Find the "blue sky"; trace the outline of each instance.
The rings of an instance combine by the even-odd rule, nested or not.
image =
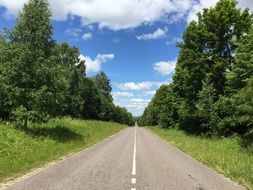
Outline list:
[[[175,65],[179,50],[176,46],[176,42],[181,40],[182,34],[185,28],[190,21],[196,19],[195,13],[206,7],[214,6],[217,0],[176,0],[172,1],[168,0],[140,0],[122,0],[118,1],[112,0],[49,0],[51,10],[53,14],[52,23],[54,27],[54,33],[55,39],[59,42],[66,42],[80,49],[80,58],[86,60],[87,68],[87,75],[92,76],[101,71],[106,72],[110,79],[112,84],[114,100],[115,104],[125,107],[136,116],[141,115],[144,109],[152,98],[156,90],[163,84],[170,83],[174,73]],[[4,27],[9,28],[12,27],[18,14],[26,0],[0,0],[0,32]],[[240,0],[238,6],[244,8],[248,6],[253,8],[251,0]]]

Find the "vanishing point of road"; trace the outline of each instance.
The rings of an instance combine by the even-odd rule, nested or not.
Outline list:
[[[146,129],[135,126],[124,130],[113,136],[103,141],[65,159],[42,169],[19,180],[9,183],[0,189],[17,190],[239,190],[246,189],[208,168],[192,158],[151,133]]]

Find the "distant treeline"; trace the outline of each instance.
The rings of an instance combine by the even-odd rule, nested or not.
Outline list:
[[[240,135],[252,142],[253,140],[253,28],[253,19],[252,15],[248,9],[242,10],[237,7],[237,2],[233,0],[220,0],[214,8],[204,9],[202,13],[198,13],[198,20],[190,23],[184,32],[182,42],[177,43],[180,51],[176,67],[176,71],[171,84],[161,86],[141,117],[139,119],[139,125],[159,125],[165,128],[175,127],[183,129],[195,134],[203,134],[213,136],[228,136],[235,133]]]
[[[53,36],[53,28],[50,22],[51,14],[47,0],[30,0],[24,7],[17,20],[13,29],[5,31],[4,35],[0,35],[0,120],[18,120],[23,127],[27,127],[27,122],[43,122],[54,117],[70,116],[78,118],[111,121],[131,125],[133,125],[133,117],[126,109],[114,105],[111,93],[112,89],[108,77],[102,72],[91,78],[85,76],[85,63],[79,59],[80,52],[76,47],[72,47],[66,43],[57,44]]]

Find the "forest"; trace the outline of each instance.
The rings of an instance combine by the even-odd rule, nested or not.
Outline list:
[[[180,50],[172,83],[160,87],[139,120],[140,125],[160,126],[164,128],[174,128],[181,129],[190,134],[201,135],[209,137],[226,137],[236,135],[241,136],[246,146],[251,146],[253,142],[253,37],[253,17],[249,9],[242,10],[237,7],[237,1],[232,0],[220,0],[215,7],[203,10],[198,16],[197,21],[192,21],[186,28],[183,34],[182,41],[177,44]]]
[[[53,27],[51,23],[51,13],[48,2],[43,0],[30,0],[24,7],[20,13],[13,28],[5,30],[4,34],[0,36],[0,120],[12,121],[16,121],[20,127],[27,128],[29,122],[36,123],[47,122],[49,119],[68,116],[74,118],[109,121],[116,122],[124,124],[133,125],[133,116],[124,108],[114,105],[113,98],[111,93],[112,89],[109,79],[106,74],[102,72],[92,77],[86,77],[85,61],[79,59],[80,54],[78,48],[70,46],[67,42],[57,43],[53,35]]]

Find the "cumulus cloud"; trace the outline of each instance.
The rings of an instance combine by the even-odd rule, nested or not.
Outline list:
[[[82,31],[81,29],[77,28],[67,28],[69,29],[65,30],[65,34],[66,34],[73,37],[79,37],[79,36]]]
[[[149,99],[135,98],[132,98],[128,99],[119,99],[113,102],[115,103],[115,104],[119,106],[124,107],[135,116],[140,116],[151,100]]]
[[[128,82],[119,84],[118,87],[119,88],[122,90],[124,90],[141,91],[150,90],[155,87],[155,88],[159,87],[163,84],[168,83],[166,82],[158,82],[147,81],[138,83],[132,82]]]
[[[93,38],[93,37],[92,33],[84,33],[82,37],[83,40],[89,40]]]
[[[176,59],[172,61],[163,61],[155,63],[154,62],[153,68],[156,72],[162,75],[169,75],[173,73],[174,73],[176,65],[177,59]]]
[[[132,97],[135,95],[131,92],[112,92],[112,94],[114,98],[123,97]]]
[[[182,37],[180,37],[170,36],[168,40],[167,42],[166,40],[166,45],[171,45],[175,46],[177,42],[182,42],[183,38],[182,40]]]
[[[198,0],[200,1],[195,1],[192,5],[186,19],[188,23],[193,20],[197,20],[197,13],[202,11],[205,7],[206,8],[214,7],[219,0],[208,0],[210,1],[204,0]],[[243,9],[248,8],[252,10],[253,10],[253,5],[252,0],[238,0],[238,7],[242,8]]]
[[[81,54],[79,58],[82,60],[84,60],[86,65],[86,69],[87,73],[97,72],[100,71],[101,67],[102,64],[111,60],[114,59],[114,54],[98,54],[94,60],[92,60],[89,56],[85,56]]]
[[[143,91],[143,94],[146,96],[151,96],[155,95],[156,91],[154,90],[151,90],[147,91]]]
[[[127,29],[137,27],[141,25],[146,24],[152,23],[159,20],[168,20],[169,15],[174,14],[179,14],[186,13],[190,6],[191,6],[192,0],[176,0],[172,1],[166,0],[147,0],[143,1],[133,0],[122,0],[118,1],[112,0],[68,0],[49,0],[50,6],[52,10],[54,19],[62,21],[67,19],[69,15],[72,15],[80,17],[83,25],[97,24],[101,28],[106,27],[114,30]],[[11,15],[17,15],[18,11],[22,8],[23,3],[27,2],[29,0],[0,0],[0,5],[5,7],[7,10],[6,14]]]
[[[248,7],[249,8],[252,10],[253,10],[253,5],[252,0],[239,0],[238,3],[240,7],[244,9]]]
[[[214,5],[218,0],[153,0],[144,0],[139,2],[138,0],[121,0],[119,1],[111,0],[49,0],[50,6],[53,13],[53,17],[55,20],[62,21],[68,19],[69,16],[76,16],[80,17],[83,25],[89,26],[96,23],[101,28],[106,27],[115,30],[134,28],[145,24],[149,24],[158,21],[163,21],[167,23],[172,23],[185,18],[189,21],[196,19],[195,14],[203,9]],[[7,9],[5,13],[6,16],[16,16],[21,9],[24,3],[28,2],[28,0],[0,0],[0,5]],[[252,0],[239,0],[239,6],[243,8],[248,7],[253,9]]]
[[[16,16],[23,6],[28,0],[0,0],[0,6],[2,6],[6,8],[7,9],[5,13],[4,12],[4,16],[9,17]]]
[[[132,98],[134,99],[130,99],[129,103],[130,104],[125,107],[129,108],[145,108],[148,104],[150,101],[150,100],[143,99],[139,98]]]
[[[142,114],[144,110],[148,105],[151,100],[150,99],[134,98],[132,99],[130,99],[125,106],[128,110],[129,111],[133,113],[133,115],[136,115],[137,116]]]
[[[135,37],[139,40],[150,40],[161,39],[166,37],[166,34],[168,30],[167,28],[163,29],[159,28],[157,30],[152,33],[145,34],[138,36]]]
[[[213,0],[209,1],[205,0],[199,0],[198,2],[196,1],[192,6],[190,10],[186,19],[188,23],[193,20],[197,20],[197,15],[196,15],[197,13],[202,11],[203,8],[207,8],[214,7],[218,1],[219,0]]]

